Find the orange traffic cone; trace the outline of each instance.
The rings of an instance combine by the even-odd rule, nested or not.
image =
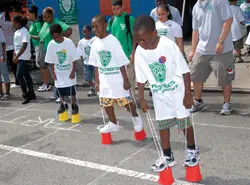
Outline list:
[[[112,144],[112,137],[111,133],[102,133],[102,139],[101,143],[107,145],[108,144]]]
[[[146,136],[146,133],[145,133],[144,129],[139,132],[134,131],[134,136],[137,141],[141,141],[145,140]]]
[[[165,171],[160,172],[159,177],[158,183],[162,185],[172,185],[174,183],[174,179],[172,175],[172,169],[169,167],[164,170]]]
[[[185,177],[187,181],[192,182],[198,182],[202,180],[202,176],[200,170],[200,166],[199,164],[193,167],[186,166],[186,177]]]

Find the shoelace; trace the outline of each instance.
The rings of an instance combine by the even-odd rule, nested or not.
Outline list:
[[[191,159],[195,158],[196,154],[196,151],[189,151],[188,150],[186,159],[189,160],[193,160]]]

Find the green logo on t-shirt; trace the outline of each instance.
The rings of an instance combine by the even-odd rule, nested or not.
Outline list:
[[[101,63],[103,67],[107,67],[109,64],[111,60],[112,56],[110,51],[101,50],[103,51],[99,51],[98,53]]]
[[[91,47],[90,46],[86,46],[84,49],[84,53],[85,52],[87,56],[90,56]]]
[[[157,29],[158,36],[167,36],[168,34],[168,30],[164,28],[160,28],[162,29]]]
[[[66,60],[67,56],[67,53],[65,49],[64,49],[61,51],[56,52],[58,58],[59,64],[63,64]]]
[[[166,79],[166,68],[165,64],[162,64],[158,62],[153,62],[155,63],[149,64],[149,66],[150,68],[156,81],[160,83],[163,83]]]
[[[213,11],[213,6],[210,2],[208,5],[208,11]]]

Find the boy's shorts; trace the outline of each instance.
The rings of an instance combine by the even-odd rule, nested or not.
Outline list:
[[[5,83],[10,83],[9,73],[8,70],[7,66],[7,62],[0,62],[0,83],[4,82]],[[2,79],[3,76],[3,81]]]
[[[109,98],[100,98],[100,105],[103,107],[110,107],[115,105],[118,104],[118,105],[123,107],[131,103],[132,101],[130,97],[125,97],[123,98],[119,98],[115,99]]]
[[[234,49],[243,49],[243,38],[240,39],[236,41],[233,41],[234,47]]]
[[[185,118],[179,119],[175,118],[166,120],[156,121],[158,122],[158,126],[159,130],[165,130],[176,125],[179,127],[177,128],[184,129],[188,128],[192,126],[192,122],[190,118],[191,117],[187,117]]]
[[[84,64],[84,80],[87,81],[93,81],[94,79],[94,74],[95,76],[94,71],[94,66]]]
[[[70,86],[72,87],[57,88],[56,87],[57,91],[57,92],[59,96],[60,97],[71,96],[75,96],[76,94],[76,89],[75,91],[76,87],[74,86]]]
[[[235,78],[235,69],[233,52],[231,51],[229,52],[220,54],[212,55],[205,55],[197,53],[195,55],[193,60],[190,65],[191,75],[191,79],[193,82],[202,83],[206,82],[212,71],[214,71],[215,75],[218,80],[218,85],[221,86],[228,85],[232,83],[232,82]]]

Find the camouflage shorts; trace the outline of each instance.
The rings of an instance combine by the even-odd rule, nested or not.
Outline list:
[[[190,128],[188,127],[192,126],[192,122],[190,118],[191,117],[186,117],[188,118],[179,119],[175,118],[166,120],[156,121],[158,122],[158,126],[159,130],[163,130],[167,129],[176,125],[179,126],[177,127],[181,129]]]
[[[109,98],[100,98],[100,103],[102,107],[108,107],[113,106],[117,104],[120,106],[124,107],[125,106],[132,102],[131,98],[129,97],[125,97],[123,98],[119,98],[115,99]]]

